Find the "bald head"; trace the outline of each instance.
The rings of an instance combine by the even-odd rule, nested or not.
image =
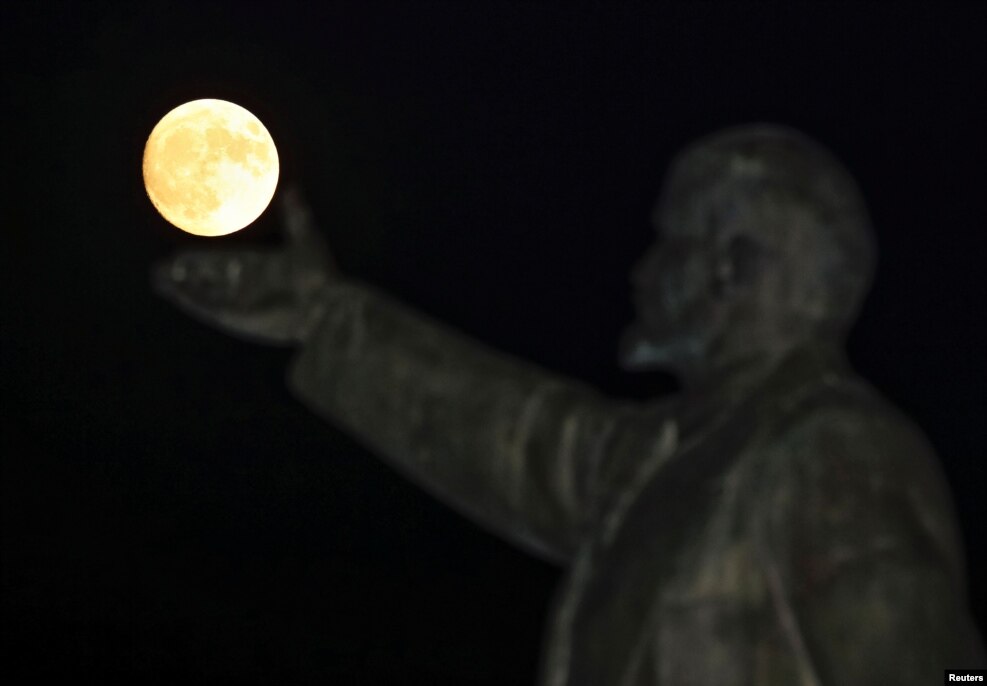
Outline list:
[[[758,264],[761,269],[774,271],[776,290],[763,294],[776,300],[762,303],[768,311],[780,308],[816,321],[824,328],[841,332],[852,324],[872,279],[875,253],[869,219],[858,186],[844,166],[829,152],[803,134],[783,127],[760,125],[729,129],[704,138],[681,153],[675,160],[657,208],[657,221],[667,233],[685,232],[698,237],[723,251],[740,241],[774,264]]]

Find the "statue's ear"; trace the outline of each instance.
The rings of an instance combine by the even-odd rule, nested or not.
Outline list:
[[[718,255],[714,275],[714,291],[719,296],[728,296],[747,289],[756,284],[765,265],[766,249],[754,239],[744,234],[736,234],[730,238],[728,242]]]

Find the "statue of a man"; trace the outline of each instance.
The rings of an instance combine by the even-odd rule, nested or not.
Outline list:
[[[486,527],[569,570],[551,621],[542,673],[544,685],[717,685],[929,684],[947,668],[983,664],[983,646],[967,608],[964,563],[949,494],[932,449],[917,428],[848,367],[841,348],[871,281],[874,251],[865,204],[851,176],[829,152],[797,132],[774,126],[749,126],[718,133],[693,144],[675,160],[654,216],[660,240],[633,272],[638,319],[625,336],[621,357],[626,369],[669,368],[681,376],[681,396],[649,403],[612,400],[586,386],[490,350],[335,271],[297,198],[287,198],[288,246],[278,252],[208,251],[182,254],[155,270],[157,289],[189,312],[236,335],[301,346],[288,382],[305,404],[351,434],[427,490]]]

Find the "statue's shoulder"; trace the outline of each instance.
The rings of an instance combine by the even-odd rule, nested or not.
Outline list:
[[[835,440],[871,449],[870,454],[894,452],[901,456],[902,451],[927,460],[934,452],[929,442],[917,424],[865,379],[846,367],[821,369],[816,374],[807,374],[796,383],[778,386],[771,395],[765,413],[773,427],[772,434],[774,439],[784,441],[797,437]]]
[[[873,541],[897,540],[907,546],[936,552],[958,574],[961,569],[960,544],[950,490],[935,450],[917,424],[864,379],[849,372],[815,380],[804,392],[796,407],[790,408],[784,429],[775,433],[768,482],[800,504],[799,509],[812,524],[821,521],[813,511],[839,513],[826,521],[845,524],[846,535],[863,536],[863,522],[874,528]]]
[[[866,451],[871,460],[890,460],[899,468],[910,462],[927,462],[935,459],[935,452],[926,436],[917,423],[865,379],[851,372],[823,376],[812,385],[802,412],[796,412],[791,419],[793,429],[811,432],[820,432],[841,438],[860,448],[856,452]]]

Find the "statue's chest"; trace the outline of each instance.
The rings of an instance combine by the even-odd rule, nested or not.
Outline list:
[[[581,553],[560,608],[557,627],[566,646],[558,646],[566,664],[556,656],[556,666],[567,672],[566,684],[620,683],[632,673],[655,673],[656,650],[675,648],[662,637],[661,626],[672,613],[684,613],[679,623],[685,630],[686,614],[705,625],[697,628],[699,636],[714,636],[729,628],[715,625],[729,621],[729,615],[756,595],[756,577],[744,513],[748,497],[744,457],[754,440],[753,423],[739,415],[702,435],[683,434],[678,454],[662,467],[660,475],[615,501],[614,507],[603,519],[598,533]],[[634,677],[626,683],[640,683]]]

